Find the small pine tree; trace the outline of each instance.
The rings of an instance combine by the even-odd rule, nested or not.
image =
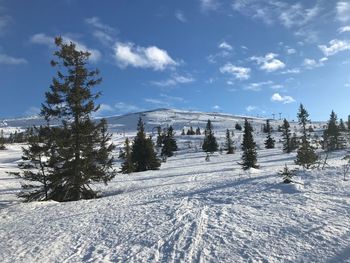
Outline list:
[[[343,119],[340,119],[339,124],[339,130],[342,132],[346,132],[347,130],[344,123]]]
[[[129,174],[133,172],[134,172],[135,168],[131,158],[132,154],[131,149],[130,142],[128,138],[126,138],[124,145],[124,150],[121,158],[123,161],[121,167],[121,172],[125,174]]]
[[[135,172],[150,170],[158,170],[161,164],[159,159],[158,159],[154,150],[154,146],[151,138],[146,138],[146,132],[145,134],[144,124],[141,117],[138,122],[137,129],[137,134],[134,140],[132,147],[132,151],[131,158],[133,163],[135,167]]]
[[[331,151],[336,150],[340,148],[339,142],[340,132],[339,127],[337,123],[337,117],[334,111],[332,111],[330,115],[330,118],[328,122],[327,127],[323,134],[324,144],[324,149],[328,150],[326,151]]]
[[[213,132],[213,128],[210,120],[208,120],[205,131],[205,135],[202,147],[203,151],[208,152],[214,152],[218,150],[218,144],[215,137]]]
[[[230,132],[227,128],[226,133],[226,143],[225,147],[227,151],[227,154],[232,154],[234,153],[234,149],[233,142],[230,135]]]
[[[285,163],[285,166],[283,170],[281,171],[279,171],[279,175],[283,176],[282,177],[283,183],[290,183],[294,181],[292,179],[294,175],[294,171],[289,169]]]
[[[282,131],[283,145],[283,151],[286,153],[290,153],[292,150],[291,140],[290,135],[291,137],[290,130],[290,126],[289,122],[285,119],[284,118],[283,125],[281,127]]]
[[[316,162],[318,158],[315,152],[315,151],[314,147],[312,147],[309,141],[309,136],[307,132],[306,125],[306,124],[310,122],[309,118],[308,120],[309,115],[305,108],[304,108],[302,104],[300,104],[298,115],[297,115],[299,123],[302,127],[302,141],[300,146],[297,152],[297,156],[295,162],[298,165],[300,165],[307,169],[312,167]]]
[[[185,130],[183,128],[182,131],[181,135],[186,135],[185,132]]]
[[[49,168],[50,157],[50,145],[46,141],[47,137],[42,127],[40,129],[35,127],[29,131],[31,132],[28,137],[28,143],[27,147],[22,147],[22,161],[18,165],[22,172],[9,173],[17,176],[22,179],[28,182],[35,182],[35,184],[29,183],[21,183],[22,189],[18,195],[18,197],[23,198],[25,202],[28,202],[36,200],[43,201],[49,199],[50,193],[52,188],[50,178],[52,175],[52,169]]]
[[[298,149],[299,145],[299,140],[296,134],[297,133],[293,133],[293,135],[290,140],[290,147],[291,151],[293,151],[297,149]]]
[[[242,130],[242,126],[238,123],[235,125],[235,129],[241,131]]]
[[[267,138],[265,142],[265,148],[268,149],[273,149],[275,146],[275,141],[272,137],[271,132],[272,131],[269,120],[266,121],[266,126]]]
[[[246,170],[250,168],[258,168],[257,161],[256,143],[255,142],[253,136],[253,129],[247,119],[245,119],[244,126],[244,130],[242,148],[243,152],[242,157],[242,166],[244,170]]]
[[[173,152],[178,150],[176,149],[178,149],[176,141],[174,137],[174,132],[172,126],[170,126],[164,134],[163,137],[163,147],[161,153],[162,156],[169,157],[173,156]]]
[[[1,130],[0,133],[0,150],[5,150],[6,148],[5,144],[6,142],[5,138],[4,137],[3,130]]]
[[[197,127],[196,131],[196,135],[201,135],[201,131],[199,127]]]

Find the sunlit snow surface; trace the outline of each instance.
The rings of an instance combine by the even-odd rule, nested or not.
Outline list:
[[[16,162],[20,160],[22,145],[10,145],[6,151],[0,151],[0,262],[290,262],[350,262],[350,181],[342,181],[341,159],[345,152],[332,153],[325,170],[300,171],[295,179],[302,184],[283,185],[277,172],[287,163],[292,169],[295,153],[283,154],[279,142],[276,149],[267,150],[262,146],[266,136],[260,132],[261,125],[266,120],[252,119],[256,131],[255,138],[258,144],[258,162],[261,167],[244,173],[239,164],[242,151],[238,149],[234,155],[216,153],[211,156],[209,162],[205,162],[205,155],[199,148],[204,136],[180,136],[181,130],[190,126],[204,128],[209,117],[212,121],[221,145],[224,141],[226,127],[232,130],[237,122],[243,123],[243,118],[227,115],[198,113],[168,110],[142,113],[149,135],[156,125],[174,125],[180,150],[163,164],[159,171],[149,171],[127,175],[119,174],[106,186],[101,183],[93,186],[102,192],[103,198],[68,203],[46,202],[20,203],[15,194],[20,190],[20,181],[5,172],[16,171]],[[138,113],[121,117],[112,117],[108,119],[115,143],[120,147],[126,136],[134,136]],[[18,121],[14,127],[8,123],[3,129],[22,128],[27,125],[27,121],[22,125]],[[234,139],[238,148],[242,139],[242,133],[235,131]],[[273,137],[278,141],[281,134],[276,132]],[[275,128],[280,122],[271,122]]]

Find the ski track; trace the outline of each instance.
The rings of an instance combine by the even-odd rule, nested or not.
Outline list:
[[[99,199],[65,203],[47,202],[20,203],[15,195],[21,189],[19,180],[8,175],[5,171],[16,171],[16,163],[20,158],[20,145],[11,145],[7,151],[0,151],[0,262],[36,262],[188,262],[265,262],[318,262],[350,262],[350,181],[342,181],[338,161],[343,152],[336,153],[329,158],[329,166],[323,171],[301,171],[296,178],[302,185],[283,185],[277,173],[287,163],[291,168],[296,154],[282,154],[280,148],[269,150],[257,150],[260,169],[244,172],[239,165],[241,152],[230,155],[215,153],[210,158],[210,162],[205,162],[205,154],[199,150],[202,137],[193,137],[190,150],[187,141],[191,138],[178,136],[180,150],[157,170],[127,175],[119,174],[106,186],[99,184],[94,185],[95,189],[100,190],[105,197]],[[208,118],[195,113],[186,115],[186,124],[196,115],[195,127],[199,122],[204,124]],[[219,134],[224,137],[225,127],[232,127],[234,120],[229,119],[229,123],[222,124]],[[153,113],[150,118],[155,125],[164,115]],[[257,141],[260,148],[265,138],[260,136]],[[117,135],[116,143],[120,145],[124,138]],[[223,121],[218,117],[214,123],[214,127]],[[236,140],[242,134],[236,131]]]

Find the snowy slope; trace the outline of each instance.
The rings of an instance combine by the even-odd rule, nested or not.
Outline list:
[[[238,164],[241,154],[240,149],[233,155],[214,153],[209,162],[205,162],[205,154],[200,151],[200,143],[204,136],[180,136],[180,132],[184,126],[204,127],[208,118],[212,119],[216,133],[222,142],[226,128],[233,129],[235,122],[243,122],[242,118],[235,116],[166,110],[141,113],[148,125],[148,132],[152,131],[153,126],[171,124],[175,127],[180,151],[163,163],[159,171],[150,171],[128,175],[118,174],[106,187],[102,184],[93,185],[103,194],[103,198],[65,203],[49,202],[19,203],[15,196],[20,188],[20,182],[5,173],[10,170],[16,170],[16,163],[21,157],[20,145],[11,145],[7,151],[0,151],[0,262],[350,262],[350,181],[342,181],[341,167],[343,152],[332,153],[325,170],[300,171],[296,179],[301,184],[283,185],[277,173],[286,163],[293,167],[294,154],[283,154],[279,144],[276,149],[266,150],[262,146],[265,135],[258,132],[264,120],[256,119],[252,120],[256,128],[255,137],[259,144],[258,159],[260,169],[244,172]],[[139,114],[131,114],[126,116],[109,118],[116,143],[121,144],[125,136],[133,136]],[[242,134],[235,131],[235,138],[238,147]],[[275,133],[276,140],[280,134]]]

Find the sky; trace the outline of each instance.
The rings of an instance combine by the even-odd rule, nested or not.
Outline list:
[[[0,0],[0,118],[35,115],[39,112],[56,71],[50,65],[55,50],[54,37],[61,36],[67,43],[74,42],[78,50],[90,51],[89,68],[99,68],[103,82],[95,89],[103,93],[98,102],[102,106],[95,116],[108,116],[161,108],[166,108],[256,116],[272,118],[273,114],[291,120],[295,119],[298,108],[301,102],[308,111],[312,120],[327,120],[332,109],[344,120],[350,113],[350,0],[310,0],[306,1],[280,0],[108,0],[101,1],[89,0]]]

